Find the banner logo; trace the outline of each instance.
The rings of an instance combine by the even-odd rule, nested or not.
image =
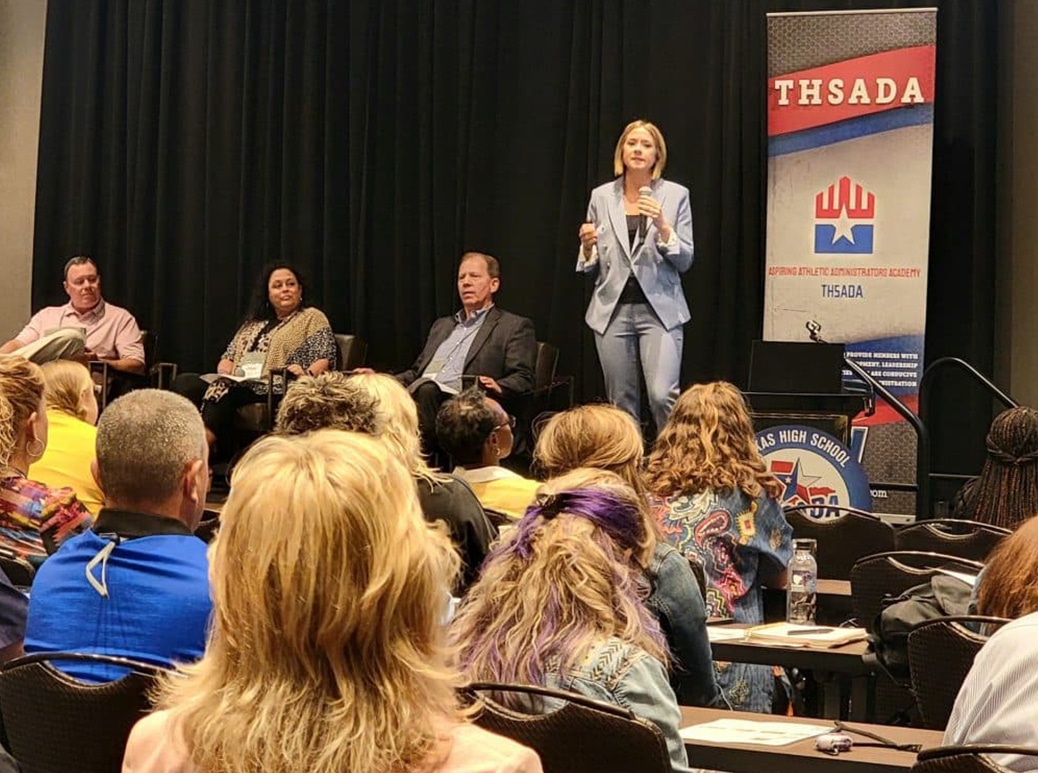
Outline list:
[[[796,425],[782,425],[757,432],[757,445],[769,470],[785,486],[780,496],[783,507],[810,506],[809,515],[821,519],[839,517],[839,512],[828,508],[839,506],[871,511],[872,501],[867,478],[854,453],[836,438],[823,431],[811,427]]]
[[[836,182],[816,194],[815,202],[814,253],[819,254],[873,254],[876,198],[874,194],[844,175]]]

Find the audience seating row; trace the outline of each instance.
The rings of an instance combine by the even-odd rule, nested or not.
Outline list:
[[[812,538],[818,542],[817,559],[820,579],[849,579],[855,562],[866,556],[893,551],[930,551],[982,562],[988,554],[1011,531],[979,522],[954,519],[928,520],[896,528],[876,516],[854,508],[833,506],[822,508],[815,506],[798,506],[785,509],[786,516],[797,538]],[[831,516],[820,520],[811,514],[823,508]]]

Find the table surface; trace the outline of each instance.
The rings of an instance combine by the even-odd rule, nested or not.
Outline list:
[[[720,661],[776,665],[836,673],[852,676],[870,674],[871,670],[861,658],[868,650],[868,642],[863,640],[832,648],[800,647],[787,647],[760,641],[733,640],[711,642],[713,658]],[[750,626],[736,624],[723,624],[710,627],[723,630],[746,628]]]
[[[818,623],[830,625],[837,625],[852,617],[851,589],[849,580],[819,579],[816,585]],[[785,620],[786,608],[786,589],[764,587],[763,597],[765,612],[765,619],[770,622]]]
[[[732,773],[839,773],[902,773],[913,765],[916,757],[914,753],[885,748],[856,746],[849,751],[835,756],[816,750],[814,737],[784,746],[722,745],[704,741],[684,741],[692,768],[728,771]],[[830,724],[826,720],[803,717],[789,717],[701,708],[681,707],[681,728],[721,719],[790,722],[821,725]],[[917,728],[849,723],[847,727],[865,729],[897,743],[915,743],[927,748],[941,746],[942,732]],[[857,742],[868,742],[872,740],[845,730]]]

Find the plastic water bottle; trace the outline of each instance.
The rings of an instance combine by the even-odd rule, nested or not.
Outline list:
[[[795,539],[794,544],[794,555],[788,567],[787,610],[787,622],[799,625],[814,625],[816,617],[816,599],[817,563],[815,557],[816,539]]]

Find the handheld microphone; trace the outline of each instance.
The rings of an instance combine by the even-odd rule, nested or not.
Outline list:
[[[642,220],[639,227],[639,238],[644,241],[648,228],[649,220],[649,216],[645,215]],[[647,186],[643,186],[639,188],[639,197],[651,197],[652,193],[651,187]]]

